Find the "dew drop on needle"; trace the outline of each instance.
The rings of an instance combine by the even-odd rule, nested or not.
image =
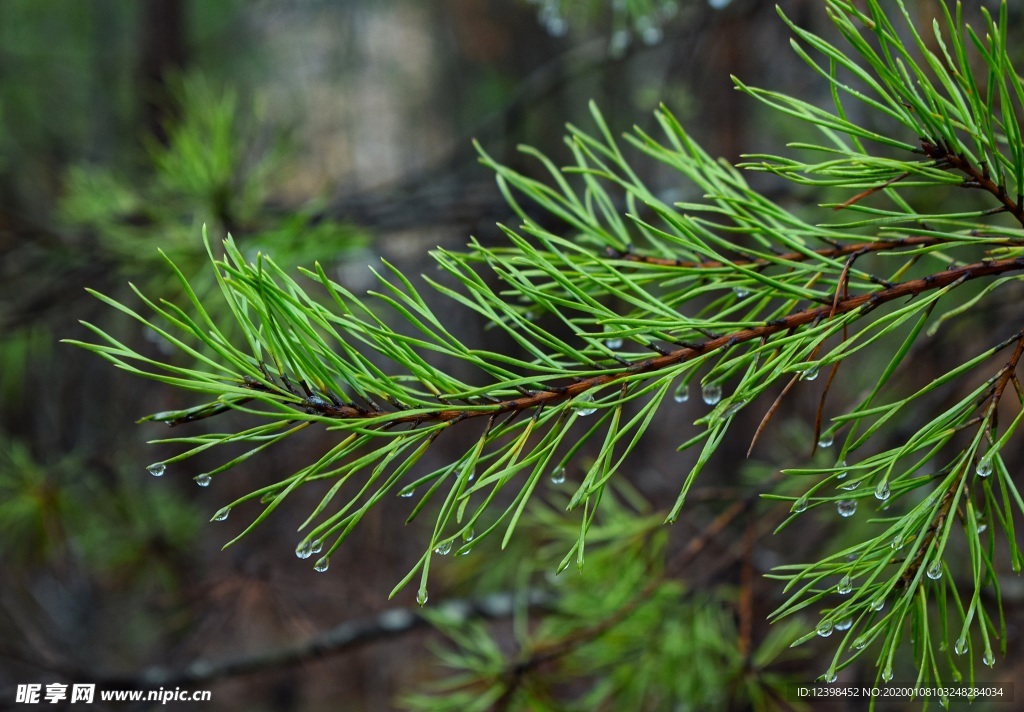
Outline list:
[[[875,490],[874,496],[881,501],[887,500],[890,496],[891,491],[887,482],[883,481],[878,484]]]
[[[593,396],[589,394],[583,394],[575,399],[573,406],[578,416],[583,417],[588,416],[596,412],[597,408],[594,404]]]
[[[978,476],[984,478],[991,475],[993,469],[992,456],[986,455],[978,461],[976,471]]]
[[[838,514],[845,518],[853,516],[857,509],[857,500],[839,500],[836,505]]]

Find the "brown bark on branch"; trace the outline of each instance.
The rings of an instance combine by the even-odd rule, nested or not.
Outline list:
[[[449,409],[427,412],[416,410],[389,413],[371,412],[352,406],[337,406],[322,400],[309,408],[325,416],[343,419],[377,419],[390,426],[403,423],[450,422],[479,417],[488,417],[533,409],[571,399],[589,391],[638,374],[651,373],[735,345],[768,337],[863,308],[871,309],[894,300],[917,295],[957,283],[1024,269],[1024,257],[999,260],[986,260],[903,282],[870,293],[837,299],[833,304],[811,308],[766,323],[709,339],[699,344],[668,351],[663,355],[633,362],[615,372],[578,380],[572,384],[470,409]]]

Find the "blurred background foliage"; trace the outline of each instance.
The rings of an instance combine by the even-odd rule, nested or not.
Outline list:
[[[383,256],[415,274],[428,248],[499,238],[494,222],[512,219],[488,171],[478,164],[470,139],[477,138],[493,158],[526,173],[538,169],[513,150],[524,142],[560,161],[564,123],[587,125],[587,99],[594,99],[615,131],[650,125],[658,102],[665,102],[712,154],[732,159],[798,138],[792,127],[735,93],[730,77],[827,102],[827,90],[791,52],[771,0],[396,0],[201,2],[194,0],[4,0],[0,10],[0,580],[0,709],[10,705],[16,683],[129,680],[152,666],[168,668],[280,648],[333,626],[413,604],[413,590],[388,603],[386,593],[418,557],[425,533],[414,527],[395,535],[410,507],[401,499],[373,514],[322,575],[292,555],[297,527],[315,492],[226,552],[219,550],[242,522],[206,523],[220,505],[290,470],[288,451],[269,451],[257,465],[237,471],[215,495],[196,488],[188,471],[151,479],[144,466],[168,456],[144,441],[164,435],[161,425],[133,425],[146,413],[191,405],[157,384],[130,379],[85,352],[55,344],[59,337],[80,337],[79,318],[159,355],[165,345],[84,294],[86,285],[124,300],[131,280],[150,294],[174,298],[177,282],[159,263],[158,247],[170,255],[199,290],[213,286],[199,232],[206,223],[214,240],[230,232],[248,255],[264,250],[287,270],[319,260],[356,292],[372,284],[368,265]],[[750,495],[777,468],[807,461],[816,399],[794,400],[760,463],[745,464],[737,447],[721,453],[681,521],[669,530],[658,524],[679,488],[673,422],[655,423],[615,507],[608,507],[584,569],[552,576],[565,544],[554,540],[564,497],[558,485],[502,555],[485,545],[445,562],[430,603],[511,590],[548,592],[544,605],[529,607],[524,593],[511,614],[491,623],[428,613],[437,633],[405,628],[332,656],[192,684],[215,691],[210,709],[491,709],[789,709],[785,681],[808,682],[823,671],[810,657],[787,650],[794,629],[763,623],[779,599],[762,574],[783,560],[806,560],[817,544],[857,523],[810,516],[778,537],[768,536],[786,513]],[[814,32],[830,33],[820,2],[780,0],[788,16]],[[674,200],[683,187],[662,167],[638,165],[644,180]],[[1003,591],[1012,631],[1017,629],[1024,591]],[[1012,678],[1024,661],[1015,643],[999,673]],[[481,330],[487,325],[452,313],[452,330]],[[915,9],[930,18],[934,0],[919,0]],[[330,435],[310,433],[310,445],[322,445]]]

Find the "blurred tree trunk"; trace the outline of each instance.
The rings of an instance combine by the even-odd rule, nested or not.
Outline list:
[[[166,81],[169,73],[182,70],[186,65],[187,58],[186,37],[186,0],[149,0],[141,4],[142,14],[139,33],[142,45],[140,55],[140,77],[142,106],[141,127],[145,136],[152,136],[164,144],[167,139],[165,124],[177,110],[167,90]]]

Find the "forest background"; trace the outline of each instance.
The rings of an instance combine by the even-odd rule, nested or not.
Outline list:
[[[515,150],[527,143],[558,162],[568,161],[563,125],[593,126],[587,102],[593,99],[613,132],[654,125],[654,110],[664,102],[710,154],[735,161],[743,154],[779,149],[797,129],[735,90],[731,77],[825,103],[829,89],[788,47],[789,31],[766,0],[629,3],[649,12],[596,2],[565,17],[544,4],[509,0],[409,0],[326,2],[55,1],[4,0],[0,10],[0,548],[0,694],[26,682],[93,681],[142,686],[157,679],[213,689],[215,709],[316,710],[344,699],[347,709],[388,709],[438,676],[437,633],[419,624],[388,630],[381,617],[387,610],[416,606],[414,588],[386,596],[420,555],[429,527],[419,522],[401,527],[410,506],[401,498],[373,511],[322,574],[294,555],[297,526],[317,498],[306,493],[233,548],[220,549],[246,525],[241,517],[209,524],[217,509],[262,481],[294,471],[294,442],[202,490],[191,479],[202,467],[191,461],[154,480],[145,469],[175,452],[146,442],[164,436],[164,425],[134,423],[149,413],[188,407],[187,396],[128,376],[57,339],[84,335],[79,319],[95,323],[159,357],[165,344],[87,295],[86,286],[125,299],[130,281],[160,296],[181,296],[156,252],[160,247],[199,280],[208,267],[200,229],[205,224],[215,241],[230,233],[247,256],[263,250],[288,270],[318,260],[354,293],[374,285],[368,265],[387,259],[412,275],[430,268],[427,250],[501,239],[496,223],[517,221],[472,145],[475,138],[496,161],[539,176],[541,167]],[[667,550],[681,556],[672,575],[688,588],[731,603],[737,647],[766,638],[779,587],[761,576],[777,564],[817,557],[816,543],[856,525],[833,517],[811,517],[774,538],[775,520],[751,500],[750,479],[768,471],[742,457],[745,446],[721,451],[668,536]],[[433,574],[428,607],[508,591],[532,552],[528,526],[509,552],[453,558]],[[680,488],[674,421],[658,420],[627,472],[638,510],[664,513]],[[797,462],[812,441],[817,397],[793,396],[769,448],[773,468]],[[354,620],[370,632],[323,655],[301,652],[277,665],[273,656]],[[780,7],[799,26],[827,36],[833,33],[820,1],[782,0]],[[680,189],[678,176],[652,163],[634,168],[669,201]],[[805,654],[779,660],[787,680],[809,681],[822,673]],[[1011,633],[1017,629],[1024,587],[1011,580],[1002,591]],[[256,660],[250,670],[203,675],[190,664]],[[1018,642],[1000,663],[998,678],[1013,679],[1024,664]],[[461,312],[447,325],[456,335],[482,332],[487,324]],[[760,187],[782,202],[807,198],[767,179]],[[943,354],[935,351],[921,372],[942,372]],[[908,3],[921,17],[932,17],[934,1]],[[754,431],[760,416],[751,412],[734,430]],[[312,449],[330,440],[323,431],[306,441]],[[511,617],[498,612],[493,626],[510,626]],[[515,634],[508,632],[506,651],[514,659]],[[540,576],[537,591],[559,586]],[[193,673],[160,678],[159,669]]]

